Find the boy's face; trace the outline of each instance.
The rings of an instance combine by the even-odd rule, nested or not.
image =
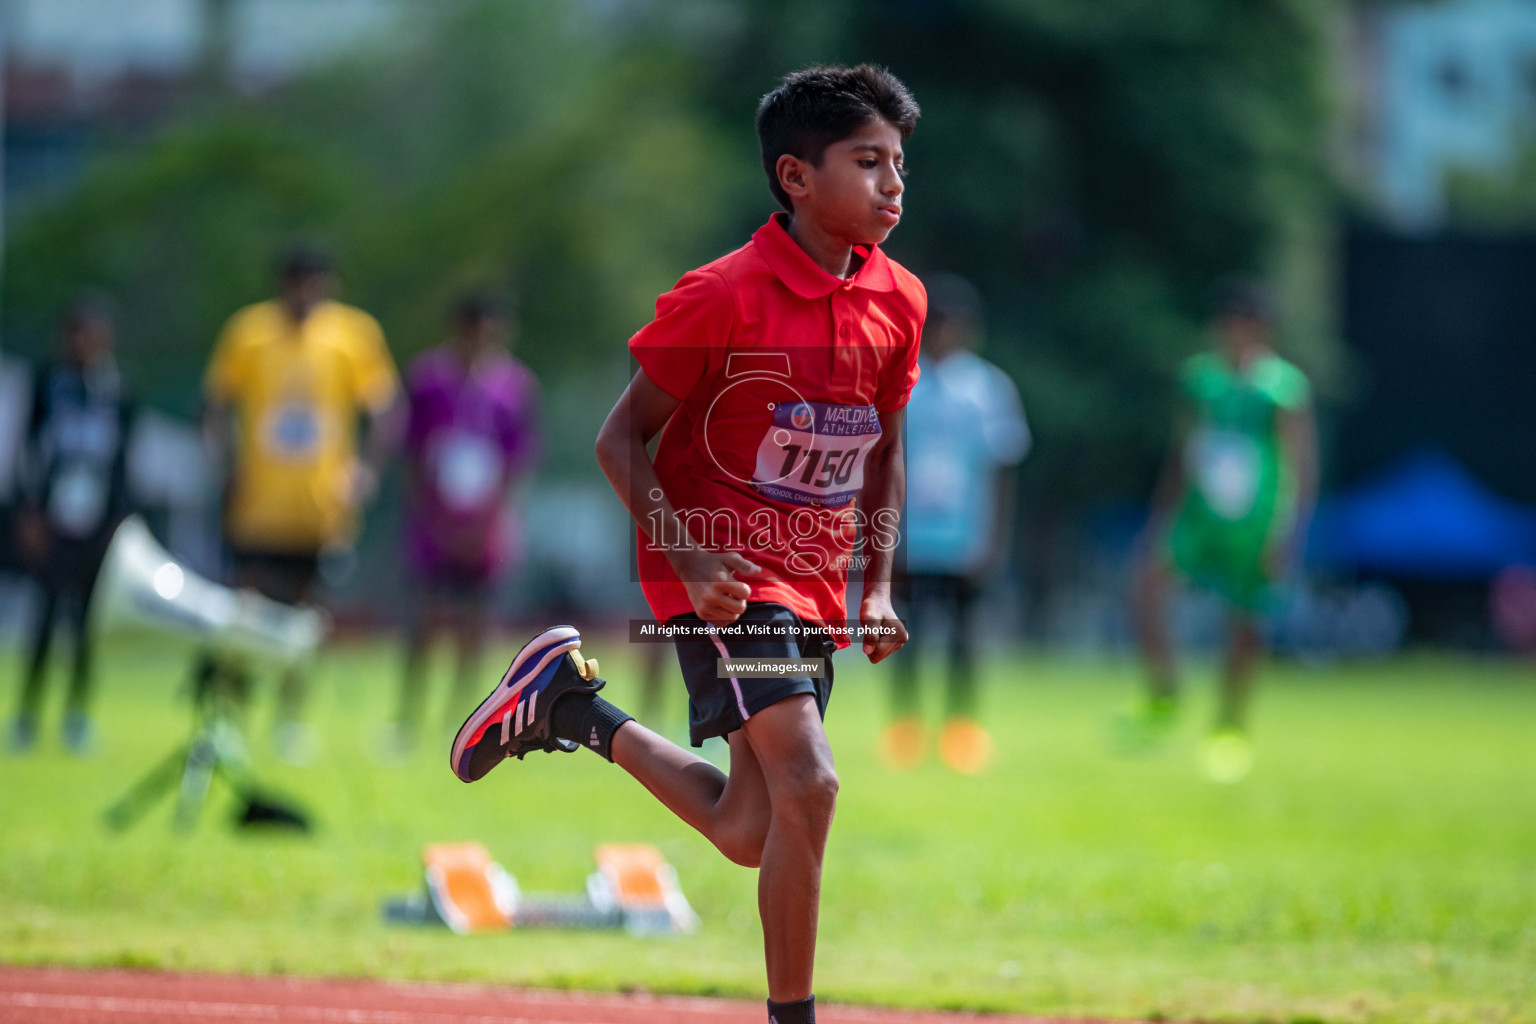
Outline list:
[[[62,348],[65,359],[76,366],[85,367],[110,354],[114,346],[115,338],[114,326],[108,318],[97,316],[88,316],[79,320],[65,335]]]
[[[1236,362],[1242,362],[1257,350],[1267,347],[1270,334],[1268,324],[1262,318],[1232,312],[1216,317],[1215,330],[1219,346]]]
[[[924,351],[934,360],[942,360],[952,353],[972,347],[975,333],[974,327],[966,318],[957,316],[944,316],[937,318],[931,316],[922,334],[922,343]]]
[[[884,241],[901,217],[904,170],[900,131],[889,123],[877,118],[843,139],[826,147],[819,165],[787,155],[781,157],[778,166],[781,183],[793,201],[796,217],[807,217],[828,234],[847,241],[850,245],[877,245]]]
[[[320,272],[297,275],[284,275],[279,282],[281,299],[294,319],[301,321],[329,297],[332,281],[331,274]]]
[[[500,349],[510,348],[513,340],[510,320],[499,317],[484,317],[459,323],[458,337],[461,348],[473,355]]]

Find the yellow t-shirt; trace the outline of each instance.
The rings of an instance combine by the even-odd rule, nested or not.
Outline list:
[[[398,391],[398,375],[377,321],[361,310],[336,302],[322,303],[298,326],[277,300],[246,307],[230,318],[219,337],[203,383],[207,397],[234,410],[236,430],[234,473],[226,514],[226,532],[231,543],[242,548],[277,551],[311,551],[350,538],[356,523],[350,493],[358,414],[385,410]]]

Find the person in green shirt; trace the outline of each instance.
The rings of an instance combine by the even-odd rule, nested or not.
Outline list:
[[[1220,292],[1213,319],[1214,349],[1186,360],[1181,373],[1181,409],[1141,550],[1135,584],[1136,627],[1149,670],[1146,699],[1127,723],[1143,739],[1157,739],[1173,724],[1178,702],[1177,677],[1165,613],[1175,577],[1217,595],[1229,606],[1229,635],[1215,726],[1202,748],[1204,768],[1214,781],[1237,782],[1248,774],[1254,759],[1248,735],[1248,711],[1254,674],[1263,644],[1259,621],[1274,601],[1275,587],[1290,562],[1311,510],[1316,489],[1317,459],[1310,385],[1304,373],[1271,350],[1274,311],[1267,291],[1259,282],[1230,281]]]

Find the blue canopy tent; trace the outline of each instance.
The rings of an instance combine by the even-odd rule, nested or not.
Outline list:
[[[1509,565],[1536,564],[1536,511],[1506,500],[1487,489],[1455,459],[1441,450],[1427,449],[1410,454],[1352,490],[1321,503],[1308,537],[1308,561],[1316,567],[1429,580],[1487,580]]]

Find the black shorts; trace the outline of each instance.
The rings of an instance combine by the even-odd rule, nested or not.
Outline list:
[[[273,600],[290,605],[311,603],[319,566],[319,552],[266,551],[236,548],[231,550],[234,586],[248,587]]]
[[[820,715],[824,718],[833,683],[832,656],[837,646],[828,633],[805,622],[786,607],[772,603],[750,603],[738,622],[784,627],[764,635],[719,637],[711,639],[689,637],[675,640],[681,671],[689,693],[689,727],[691,744],[698,748],[707,737],[725,736],[741,727],[749,717],[780,701],[801,694],[814,695]],[[824,658],[825,671],[823,677],[717,678],[717,659],[728,656],[734,658]],[[691,613],[675,617],[668,622],[699,622],[698,615]]]

